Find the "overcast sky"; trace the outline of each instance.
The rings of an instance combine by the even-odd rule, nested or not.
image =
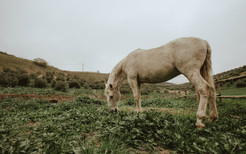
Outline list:
[[[110,73],[113,67],[130,52],[138,48],[148,49],[160,46],[172,40],[180,37],[193,36],[199,37],[208,41],[211,45],[212,51],[213,73],[219,73],[246,64],[246,0],[0,0],[0,50],[16,56],[32,60],[36,58],[43,58],[51,65],[63,70],[78,71],[82,71],[82,62],[84,65],[84,71],[90,71],[94,72],[99,71],[103,73]],[[183,77],[178,77],[171,82],[180,83],[186,81]]]

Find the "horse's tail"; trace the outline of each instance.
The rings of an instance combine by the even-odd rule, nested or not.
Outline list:
[[[214,83],[212,73],[212,69],[211,54],[211,50],[210,46],[207,41],[204,40],[206,44],[207,49],[207,53],[206,58],[202,67],[200,71],[200,72],[202,76],[209,84],[213,89],[214,87]]]
[[[206,58],[203,65],[200,70],[201,76],[205,79],[203,80],[207,81],[210,86],[214,89],[215,85],[214,87],[214,83],[212,73],[212,69],[211,54],[211,50],[210,46],[207,41],[204,40],[206,44],[207,50]],[[197,100],[199,103],[199,95],[197,95]],[[196,92],[197,94],[197,91]]]

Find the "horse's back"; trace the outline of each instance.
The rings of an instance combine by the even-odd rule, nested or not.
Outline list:
[[[189,65],[199,65],[197,67],[201,67],[205,59],[206,55],[205,51],[206,47],[204,41],[198,38],[189,37],[191,38],[180,38],[172,41],[160,47],[146,50],[142,49],[138,49],[130,53],[125,59],[124,66],[123,65],[124,70],[128,76],[133,76],[138,77],[140,82],[162,82],[170,79],[180,74],[180,70],[182,70],[185,65],[188,65],[187,67],[193,67]],[[190,61],[194,61],[194,57],[199,64],[197,62],[193,63]],[[202,61],[201,64],[198,62]]]

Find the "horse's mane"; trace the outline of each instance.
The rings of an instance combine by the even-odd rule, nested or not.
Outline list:
[[[109,78],[108,83],[111,84],[115,84],[117,85],[124,80],[123,70],[122,69],[125,58],[123,59],[118,63],[117,64],[113,69],[109,76]]]

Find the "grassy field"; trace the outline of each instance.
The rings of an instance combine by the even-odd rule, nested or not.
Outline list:
[[[142,106],[145,112],[139,113],[134,112],[135,104],[133,98],[123,95],[119,107],[120,111],[116,113],[109,113],[102,90],[70,89],[67,93],[57,92],[49,88],[45,89],[27,88],[18,87],[11,90],[4,88],[0,88],[0,94],[34,94],[40,96],[51,96],[55,95],[66,96],[72,96],[73,100],[56,103],[51,102],[46,98],[11,97],[0,100],[0,153],[165,153],[246,153],[246,105],[245,100],[236,100],[224,99],[222,103],[217,103],[220,119],[212,124],[205,120],[206,128],[202,129],[197,129],[195,125],[197,105],[196,100],[192,98],[171,98],[157,93],[153,93],[148,96],[143,96]]]
[[[222,95],[226,95],[224,96],[229,95],[246,95],[246,87],[237,88],[236,85],[236,83],[234,83],[228,87],[227,86],[223,86],[221,87],[221,91]]]

